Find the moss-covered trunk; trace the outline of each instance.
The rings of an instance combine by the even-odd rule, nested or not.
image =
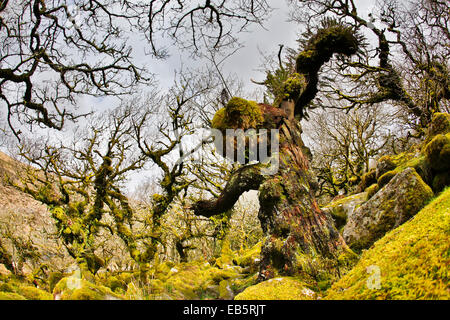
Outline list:
[[[335,271],[339,276],[339,263],[347,261],[347,246],[335,228],[332,217],[319,209],[314,194],[315,180],[309,170],[308,150],[304,145],[301,136],[300,120],[305,117],[306,110],[318,91],[319,73],[321,67],[336,53],[349,56],[357,52],[359,42],[352,29],[331,21],[327,26],[317,31],[306,44],[304,50],[296,57],[296,70],[283,84],[274,101],[274,106],[264,105],[238,98],[231,99],[226,106],[217,112],[212,121],[212,127],[224,132],[228,129],[279,129],[279,170],[273,175],[262,175],[260,171],[261,164],[243,167],[236,171],[229,180],[222,193],[215,201],[199,201],[193,207],[195,214],[207,216],[217,215],[231,208],[243,192],[250,190],[258,190],[260,203],[259,219],[266,236],[262,248],[262,258],[259,279],[263,280],[279,274],[284,275],[302,274],[315,281],[322,282],[330,279]]]
[[[243,166],[232,175],[221,195],[217,199],[209,201],[202,200],[196,203],[193,208],[196,214],[209,217],[231,209],[241,194],[249,190],[258,190],[260,205],[259,218],[265,237],[262,248],[260,271],[259,277],[261,281],[278,275],[286,275],[303,274],[315,280],[330,276],[330,272],[338,271],[337,261],[340,254],[346,251],[347,246],[335,228],[332,217],[319,209],[314,194],[316,183],[314,176],[310,171],[308,158],[309,150],[304,146],[301,136],[302,131],[298,120],[294,119],[289,120],[286,116],[278,125],[280,145],[279,156],[279,170],[273,175],[262,175],[260,164]]]
[[[319,209],[314,194],[315,180],[309,170],[309,163],[306,149],[301,138],[301,126],[294,120],[284,120],[280,128],[280,164],[278,174],[269,177],[262,183],[259,189],[260,210],[259,217],[261,224],[266,236],[262,248],[262,259],[260,269],[260,279],[270,278],[277,274],[292,275],[298,273],[305,273],[316,278],[322,272],[328,272],[334,267],[338,257],[346,246],[342,238],[335,228],[332,218]]]

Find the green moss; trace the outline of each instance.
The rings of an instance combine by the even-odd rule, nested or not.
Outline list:
[[[264,120],[264,118],[261,110],[257,103],[253,101],[249,101],[238,97],[233,97],[228,103],[225,108],[218,110],[212,120],[212,127],[218,129],[233,129],[240,128],[245,129],[252,128],[256,128],[262,124]]]
[[[369,199],[380,189],[379,185],[376,183],[373,184],[364,191],[367,192],[368,198]]]
[[[232,278],[237,276],[236,272],[234,269],[230,269],[226,270],[215,268],[210,268],[208,271],[207,278],[211,279],[213,281],[218,284],[221,280]]]
[[[438,171],[450,170],[450,133],[444,135],[440,134],[436,135],[425,147],[424,151],[426,156],[427,161],[429,162],[432,168]]]
[[[394,169],[397,165],[398,161],[394,161],[393,157],[389,155],[385,155],[378,159],[377,163],[376,172],[376,179],[378,179],[385,173]]]
[[[376,171],[377,170],[373,169],[368,172],[362,175],[364,176],[361,177],[361,181],[359,185],[359,190],[362,191],[366,189],[370,186],[376,183]]]
[[[16,287],[8,283],[1,283],[0,286],[0,292],[10,292],[12,293],[16,291],[17,289]]]
[[[0,292],[0,300],[26,300],[26,298],[16,293],[6,292]]]
[[[262,243],[261,241],[255,245],[251,248],[240,253],[238,257],[234,259],[234,263],[242,267],[249,267],[259,263]]]
[[[385,173],[378,178],[377,183],[379,187],[380,188],[381,188],[387,184],[397,173],[395,170],[392,170]]]
[[[303,282],[291,277],[284,277],[282,278],[274,278],[249,287],[235,297],[235,300],[316,300],[316,293],[308,288]]]
[[[219,268],[224,269],[228,266],[232,265],[233,264],[234,254],[230,247],[230,243],[228,239],[225,239],[222,243],[221,254],[219,255],[221,256],[216,259],[216,264]]]
[[[49,274],[48,281],[48,285],[51,292],[52,292],[55,286],[64,276],[61,272],[52,272]]]
[[[338,53],[346,55],[350,55],[355,53],[359,45],[359,41],[352,29],[336,21],[331,19],[327,19],[322,22],[322,28],[318,29],[315,35],[310,38],[304,49],[298,56],[296,60],[297,71],[300,73],[312,73],[317,72],[322,64],[330,59],[333,53]]]
[[[117,275],[118,279],[119,279],[125,283],[126,284],[130,283],[132,281],[133,277],[132,273],[130,272],[121,272],[121,273]]]
[[[244,278],[239,278],[235,279],[232,281],[231,286],[234,292],[239,293],[240,293],[249,287],[257,284],[258,282],[258,273],[255,273],[251,275]]]
[[[391,171],[391,175],[401,172],[407,168],[414,168],[421,177],[425,182],[431,184],[432,179],[431,168],[425,156],[418,152],[414,150],[410,152],[404,152],[394,156],[388,155],[381,157],[378,161],[377,170],[378,180],[384,174]],[[390,176],[387,176],[382,179],[390,180]],[[378,182],[376,179],[374,183]],[[416,147],[412,148],[416,150]],[[379,187],[382,188],[381,184]]]
[[[74,291],[71,295],[69,300],[105,300],[104,296],[102,293],[92,289],[88,287],[84,287]]]
[[[220,129],[222,129],[226,128],[226,109],[224,108],[220,108],[215,114],[211,122],[212,129],[213,128]]]
[[[24,286],[19,289],[20,294],[28,300],[53,300],[53,295],[47,292],[31,286]]]
[[[230,300],[232,299],[234,294],[233,293],[229,285],[229,282],[226,280],[222,280],[219,284],[219,298],[222,299],[226,300]]]
[[[80,278],[77,274],[72,275],[74,276],[64,278],[59,281],[55,287],[53,291],[53,295],[55,299],[62,300],[109,300],[120,299],[120,296],[114,293],[108,288],[100,285],[96,285],[85,280]]]
[[[283,87],[283,99],[297,99],[305,88],[306,88],[306,80],[304,76],[298,73],[294,73],[284,82]]]
[[[125,283],[121,280],[120,280],[116,277],[112,276],[107,278],[106,286],[110,288],[111,290],[115,292],[120,290],[120,291],[126,288],[126,283]]]
[[[450,257],[450,189],[448,188],[438,197],[418,213],[414,218],[388,233],[368,250],[364,252],[358,264],[346,275],[342,279],[335,283],[327,293],[326,299],[442,299],[446,300],[450,299],[450,291],[448,290]],[[380,272],[379,284],[376,280],[376,270]]]
[[[344,270],[342,271],[347,271],[351,269],[358,261],[359,260],[359,256],[349,248],[347,248],[339,255],[338,260],[338,266]]]

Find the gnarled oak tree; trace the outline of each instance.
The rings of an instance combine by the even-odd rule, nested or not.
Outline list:
[[[337,23],[318,30],[298,56],[296,62],[296,71],[285,83],[279,105],[271,106],[249,102],[246,107],[235,108],[236,98],[231,99],[227,106],[217,112],[212,122],[213,127],[223,130],[227,128],[238,129],[279,129],[279,171],[273,175],[264,175],[261,171],[264,164],[252,164],[241,167],[232,175],[218,199],[197,201],[192,207],[196,215],[213,216],[230,209],[242,193],[251,190],[258,190],[260,206],[259,217],[265,238],[262,248],[262,258],[259,276],[261,280],[273,277],[277,274],[295,274],[302,273],[317,280],[336,271],[339,272],[338,257],[348,253],[346,244],[335,228],[332,218],[319,209],[314,194],[316,184],[309,165],[308,150],[302,142],[300,121],[306,108],[317,92],[318,73],[322,65],[328,61],[335,54],[351,55],[356,53],[359,44],[357,38],[351,29]]]

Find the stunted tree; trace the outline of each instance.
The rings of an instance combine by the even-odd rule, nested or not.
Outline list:
[[[184,78],[179,84],[173,87],[167,95],[153,94],[144,99],[137,98],[110,112],[93,118],[87,126],[76,129],[71,144],[64,140],[59,142],[49,141],[22,144],[21,155],[29,165],[16,181],[11,179],[10,183],[20,190],[31,195],[48,206],[56,223],[59,234],[70,255],[76,260],[84,273],[95,272],[104,264],[96,255],[97,246],[96,241],[103,231],[122,241],[131,257],[144,272],[160,247],[165,245],[161,239],[162,232],[161,219],[169,210],[179,195],[186,191],[193,181],[187,178],[184,161],[175,161],[183,156],[182,139],[193,132],[191,113],[193,102],[205,88],[194,81],[194,85],[186,83]],[[158,182],[159,192],[150,196],[149,207],[140,210],[133,204],[126,191],[126,181],[130,174],[140,172],[151,165],[157,168],[161,177]]]
[[[122,239],[132,259],[141,264],[149,261],[155,249],[151,246],[142,247],[142,242],[147,242],[156,237],[149,228],[141,228],[140,233],[132,227],[137,224],[135,211],[122,189],[127,174],[143,167],[148,159],[138,152],[134,142],[132,119],[136,115],[136,111],[130,108],[122,108],[103,116],[97,117],[84,129],[78,129],[72,143],[64,142],[56,143],[52,141],[22,144],[20,155],[30,164],[19,175],[19,179],[9,180],[12,185],[47,205],[55,221],[59,236],[68,252],[77,262],[85,276],[98,270],[104,263],[95,253],[99,234],[104,230]]]
[[[359,43],[352,30],[344,25],[335,23],[319,29],[309,40],[296,59],[295,72],[284,82],[282,94],[279,105],[270,106],[238,98],[231,99],[226,107],[217,112],[212,122],[213,127],[221,130],[225,133],[227,129],[279,129],[279,154],[272,154],[273,157],[279,157],[279,169],[272,175],[264,175],[264,163],[245,165],[234,172],[218,198],[211,200],[201,200],[192,205],[195,214],[209,217],[231,209],[242,193],[251,190],[258,190],[260,207],[258,216],[265,235],[261,253],[262,257],[259,276],[261,280],[270,278],[277,274],[293,274],[300,273],[317,280],[323,277],[331,277],[339,272],[338,257],[347,252],[347,246],[335,228],[331,217],[320,210],[315,199],[316,182],[311,172],[307,152],[301,137],[302,131],[299,122],[317,92],[318,75],[321,68],[335,54],[350,56],[356,53]]]

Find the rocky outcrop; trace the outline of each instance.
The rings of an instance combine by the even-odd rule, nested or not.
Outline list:
[[[450,293],[448,282],[448,267],[450,263],[450,257],[449,253],[450,247],[449,235],[450,225],[450,189],[446,189],[443,193],[424,208],[409,221],[387,234],[373,245],[369,250],[365,251],[356,266],[329,289],[325,298],[341,300],[350,299],[354,300],[379,299],[385,300],[389,299],[410,300],[422,299],[429,300],[450,300]]]
[[[433,195],[431,188],[425,183],[413,168],[407,168],[393,177],[392,180],[381,189],[370,199],[359,207],[355,211],[349,218],[347,223],[344,228],[343,236],[348,245],[353,249],[358,250],[365,249],[369,247],[387,232],[397,227],[412,217],[423,208]]]
[[[348,219],[353,213],[356,208],[367,200],[368,195],[365,191],[357,194],[346,197],[332,202],[326,206],[322,208],[322,211],[330,214],[333,218],[335,222],[336,228],[339,229],[345,225]]]

